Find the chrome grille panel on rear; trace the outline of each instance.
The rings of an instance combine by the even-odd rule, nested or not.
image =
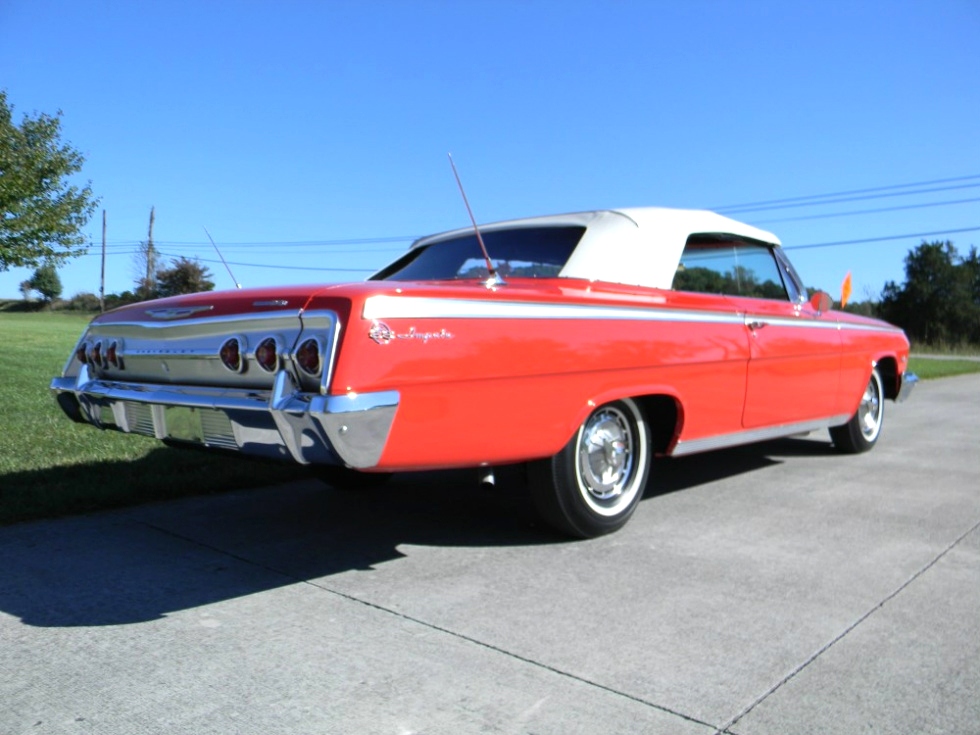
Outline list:
[[[126,423],[130,432],[144,435],[152,437],[156,436],[153,420],[152,407],[147,404],[141,404],[130,402],[124,402]]]
[[[236,440],[231,422],[225,413],[215,410],[211,411],[201,410],[200,415],[204,442],[210,446],[229,449],[238,449],[238,445]]]
[[[108,427],[114,426],[122,430],[151,437],[167,438],[207,445],[212,447],[235,450],[239,449],[232,423],[225,411],[215,409],[157,406],[129,401],[118,401],[100,408],[101,425]]]

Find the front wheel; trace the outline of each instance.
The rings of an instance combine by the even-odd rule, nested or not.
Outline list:
[[[836,449],[841,452],[851,454],[865,452],[871,449],[876,443],[882,428],[884,416],[884,394],[882,380],[878,369],[874,368],[856,413],[845,425],[830,428],[830,434]]]
[[[642,497],[650,468],[651,456],[649,427],[635,402],[628,398],[602,405],[591,412],[566,446],[552,458],[532,463],[529,475],[532,498],[542,518],[550,525],[567,534],[581,538],[591,538],[618,530],[629,520]]]

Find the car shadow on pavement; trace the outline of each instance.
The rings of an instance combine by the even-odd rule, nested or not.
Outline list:
[[[790,437],[725,449],[706,453],[673,458],[661,458],[655,461],[644,497],[648,498],[691,488],[779,464],[786,459],[796,457],[830,457],[837,456],[829,439]]]
[[[0,530],[0,611],[36,627],[102,626],[139,623],[164,618],[168,614],[304,582],[369,570],[402,557],[405,546],[472,547],[530,546],[571,542],[543,525],[532,510],[520,467],[503,468],[496,486],[481,485],[474,471],[451,471],[396,475],[388,485],[376,489],[338,490],[312,479],[271,487],[149,504],[127,510],[13,526]],[[830,453],[827,443],[784,441],[714,452],[710,462],[688,458],[658,461],[646,499],[766,468],[792,456]]]

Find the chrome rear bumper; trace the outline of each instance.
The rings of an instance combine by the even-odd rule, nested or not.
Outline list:
[[[50,387],[68,417],[103,428],[152,436],[160,439],[240,451],[252,455],[293,460],[300,463],[341,464],[358,469],[369,469],[377,464],[384,449],[400,399],[398,391],[333,396],[300,392],[287,370],[279,371],[271,391],[131,383],[92,379],[84,366],[76,377],[54,378]]]

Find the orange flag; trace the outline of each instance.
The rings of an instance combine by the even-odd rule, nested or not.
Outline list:
[[[844,279],[841,288],[841,297],[840,301],[842,310],[847,304],[852,292],[852,280],[851,273],[849,270]]]

